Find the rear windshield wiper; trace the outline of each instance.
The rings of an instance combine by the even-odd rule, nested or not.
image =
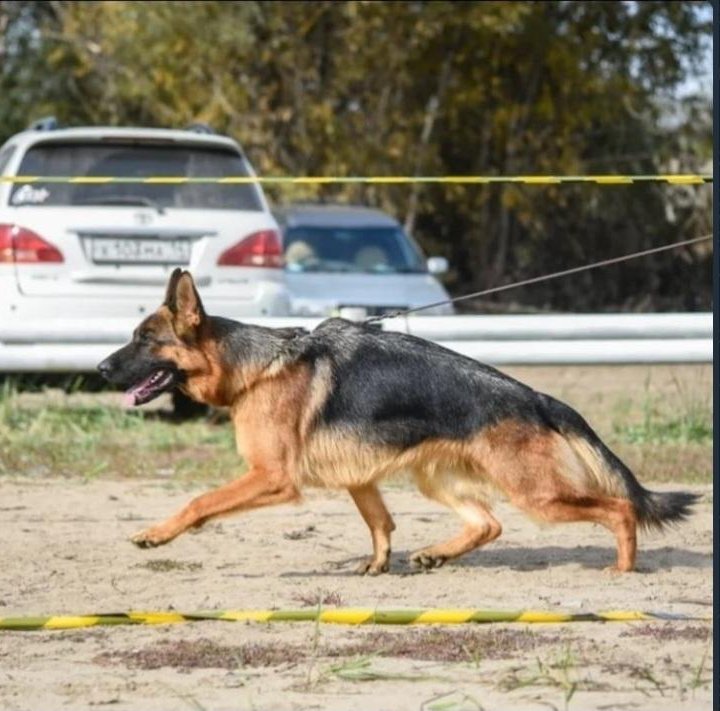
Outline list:
[[[109,195],[111,196],[101,196],[93,198],[84,198],[72,201],[74,205],[126,205],[145,206],[153,208],[157,210],[159,214],[163,214],[165,208],[151,199],[143,196]]]

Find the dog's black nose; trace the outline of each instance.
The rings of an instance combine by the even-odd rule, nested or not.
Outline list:
[[[109,379],[109,376],[112,370],[112,367],[110,363],[110,358],[104,360],[98,364],[97,369],[104,378]]]

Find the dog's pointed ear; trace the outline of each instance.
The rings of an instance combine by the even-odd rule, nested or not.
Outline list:
[[[182,272],[178,268],[175,272],[180,272],[174,284],[174,292],[166,304],[173,315],[173,324],[175,331],[180,338],[191,338],[195,333],[205,318],[205,311],[191,275],[188,271]],[[171,281],[175,275],[174,271]]]
[[[168,307],[172,313],[175,311],[175,302],[176,288],[179,280],[182,275],[182,270],[179,268],[175,268],[168,280],[164,302],[164,305]]]

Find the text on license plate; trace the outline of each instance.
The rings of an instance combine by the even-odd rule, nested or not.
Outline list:
[[[97,263],[156,264],[188,264],[190,260],[191,244],[189,240],[183,239],[158,240],[144,239],[112,238],[92,238],[91,243],[91,254],[93,262]]]

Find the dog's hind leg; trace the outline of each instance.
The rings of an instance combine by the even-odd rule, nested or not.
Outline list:
[[[195,527],[214,517],[271,505],[293,502],[299,498],[299,493],[289,478],[283,474],[270,472],[264,469],[252,468],[241,478],[198,497],[193,500],[176,514],[162,523],[141,532],[132,537],[131,541],[140,547],[154,547],[168,542],[190,528]]]
[[[635,565],[637,542],[636,537],[637,519],[633,504],[626,499],[603,496],[558,496],[549,500],[540,498],[533,500],[524,495],[520,496],[516,495],[510,500],[535,518],[552,523],[585,521],[599,524],[610,530],[615,535],[617,548],[617,565],[607,567],[608,572],[628,572],[633,570]]]
[[[373,557],[361,563],[356,572],[362,574],[377,575],[389,571],[389,559],[391,548],[390,533],[396,529],[392,518],[385,505],[378,489],[373,483],[362,486],[349,488],[348,490],[360,512],[370,531],[373,545]]]
[[[417,551],[410,556],[411,564],[427,569],[441,566],[445,561],[459,556],[500,537],[502,530],[501,525],[485,505],[476,501],[445,501],[441,502],[447,504],[465,521],[465,526],[459,535],[447,541]]]
[[[631,571],[635,565],[637,516],[633,503],[622,495],[623,485],[614,478],[614,474],[603,459],[596,456],[590,445],[581,440],[573,445],[567,438],[557,433],[522,427],[515,425],[497,429],[488,442],[489,446],[482,461],[497,487],[504,491],[511,503],[536,520],[553,523],[586,521],[602,525],[616,535],[617,563],[610,570],[618,572]]]

